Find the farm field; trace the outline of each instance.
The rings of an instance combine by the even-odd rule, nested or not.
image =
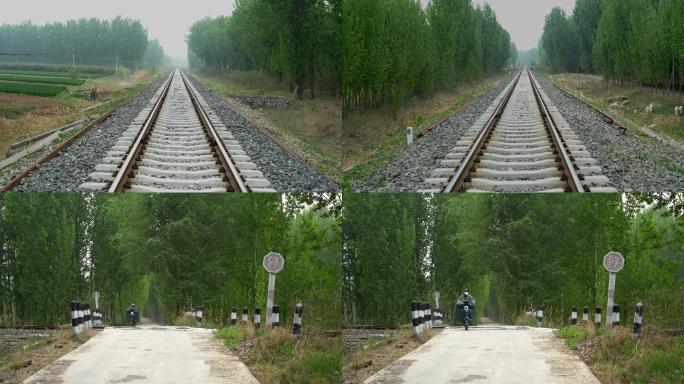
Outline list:
[[[7,63],[0,63],[0,159],[7,157],[11,145],[16,142],[72,122],[84,117],[86,109],[105,102],[104,106],[88,112],[90,114],[104,113],[134,96],[139,88],[153,79],[157,73],[152,71],[140,71],[127,75],[113,76],[102,73],[98,74],[77,73],[74,77],[60,66],[33,65],[27,64],[7,68]],[[97,96],[91,99],[83,95],[94,91]],[[47,71],[40,71],[41,67]]]

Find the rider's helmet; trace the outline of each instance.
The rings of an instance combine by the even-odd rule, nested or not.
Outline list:
[[[132,303],[131,306],[132,308],[136,308],[136,304],[134,303]]]
[[[469,296],[469,289],[467,288],[465,288],[463,293],[465,296]]]

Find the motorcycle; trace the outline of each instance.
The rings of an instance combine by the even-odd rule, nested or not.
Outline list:
[[[468,330],[470,326],[474,324],[476,316],[475,315],[475,304],[476,304],[474,299],[470,299],[468,300],[458,300],[456,304],[456,314],[455,319],[463,325],[466,331]]]
[[[130,326],[136,326],[136,325],[138,321],[138,314],[136,310],[130,309],[127,312],[127,316]]]

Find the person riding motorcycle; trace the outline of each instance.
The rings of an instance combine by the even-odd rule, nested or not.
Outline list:
[[[459,300],[464,301],[473,301],[475,300],[474,297],[470,296],[469,291],[470,290],[466,288],[463,293]]]
[[[457,302],[456,309],[456,318],[458,322],[464,325],[466,332],[469,328],[469,326],[473,324],[476,317],[475,314],[475,301],[474,297],[470,295],[469,289],[465,288],[462,294],[459,298]]]
[[[128,310],[127,311],[127,316],[130,323],[134,326],[136,325],[139,319],[138,310],[135,303],[132,303]]]

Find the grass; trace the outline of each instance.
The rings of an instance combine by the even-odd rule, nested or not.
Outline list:
[[[645,335],[640,339],[633,339],[630,328],[620,327],[610,330],[603,328],[596,329],[590,326],[564,327],[555,334],[564,339],[568,347],[578,352],[583,361],[589,365],[599,380],[604,383],[684,383],[684,337],[662,337]]]
[[[0,69],[0,73],[5,74],[27,75],[32,76],[48,76],[74,78],[100,78],[109,75],[105,74],[77,73],[72,72],[52,71],[25,70],[4,69]]]
[[[340,383],[342,351],[339,339],[326,338],[317,334],[304,334],[298,339],[294,339],[289,328],[284,327],[268,330],[262,328],[255,330],[252,324],[241,323],[238,327],[226,327],[218,331],[216,336],[224,340],[227,347],[234,351],[249,368],[252,373],[262,384],[299,383]]]
[[[419,337],[414,336],[410,328],[403,328],[398,330],[393,334],[387,337],[380,337],[370,339],[363,344],[350,351],[345,355],[342,378],[344,383],[361,383],[379,371],[410,352],[417,348],[434,336],[437,332],[431,331],[426,332]]]
[[[264,108],[257,111],[250,110],[238,110],[254,124],[270,132],[285,146],[310,163],[312,167],[335,180],[341,180],[341,162],[343,151],[340,145],[340,137],[342,113],[340,100],[320,92],[314,100],[308,99],[309,92],[305,92],[305,100],[290,100],[290,104],[286,109]],[[291,96],[288,91],[282,90],[277,80],[263,73],[255,71],[233,71],[229,73],[203,72],[194,74],[206,86],[219,94],[229,97],[240,95],[258,96],[262,95]],[[228,98],[225,102],[233,107],[237,104]]]
[[[69,64],[55,64],[33,63],[11,62],[0,62],[0,70],[12,70],[35,71],[64,72],[70,73],[73,72],[73,66]],[[114,68],[105,66],[85,65],[76,66],[76,73],[98,74],[111,75],[115,73]]]
[[[431,126],[481,95],[492,89],[497,82],[505,78],[502,74],[469,83],[460,84],[437,93],[427,98],[415,97],[398,106],[387,106],[379,109],[350,111],[344,114],[342,144],[345,149],[343,165],[345,183],[351,185],[365,180],[383,166],[392,161],[400,151],[406,148],[406,127],[413,127],[415,136],[424,128]]]
[[[49,97],[54,96],[66,90],[64,86],[59,85],[41,84],[21,83],[0,81],[0,92],[20,94]]]
[[[65,329],[57,332],[52,336],[37,338],[29,338],[19,347],[14,349],[6,354],[0,354],[0,383],[15,384],[21,383],[27,378],[59,358],[75,349],[89,339],[93,334],[88,330],[83,338],[77,339],[73,337],[70,329]]]
[[[625,86],[608,83],[601,76],[581,74],[560,74],[545,76],[556,85],[581,99],[594,108],[600,110],[631,131],[637,131],[641,128],[645,127],[665,138],[672,139],[680,143],[684,143],[684,118],[675,116],[674,107],[684,105],[684,96],[669,95],[660,90],[636,85],[632,86]],[[646,113],[645,109],[652,102],[655,106],[654,114]]]
[[[31,83],[49,84],[70,85],[74,85],[76,86],[85,84],[85,79],[72,78],[60,77],[36,76],[26,75],[6,74],[0,73],[0,80],[13,81]]]

